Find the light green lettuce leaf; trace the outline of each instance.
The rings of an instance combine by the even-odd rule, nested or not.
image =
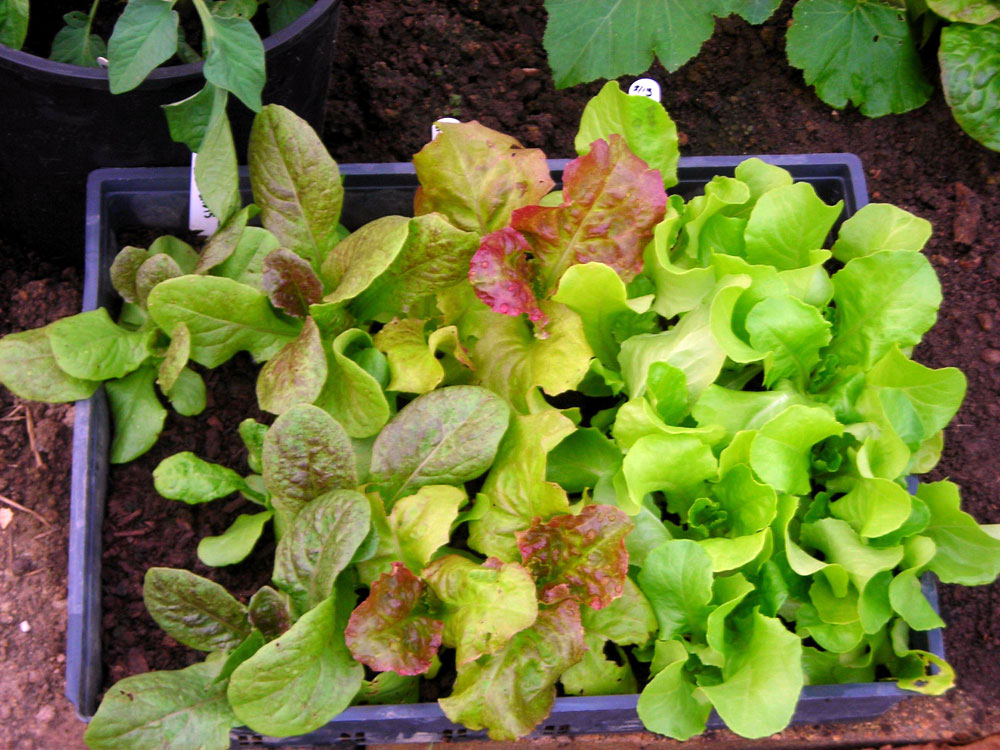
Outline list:
[[[584,656],[586,646],[577,603],[567,600],[556,606],[539,611],[537,622],[514,635],[499,652],[482,658],[475,662],[459,666],[457,679],[451,696],[439,700],[439,704],[448,718],[474,730],[487,729],[491,740],[513,740],[526,734],[549,714],[556,698],[555,684],[560,675]]]
[[[745,233],[745,256],[751,264],[770,264],[782,270],[802,267],[811,264],[810,251],[822,248],[827,235],[841,212],[842,201],[830,207],[819,198],[811,184],[802,182],[772,189],[760,196],[750,214]]]
[[[245,725],[262,734],[282,736],[305,734],[323,725],[346,708],[360,689],[365,669],[351,657],[344,640],[344,630],[353,599],[341,605],[335,603],[336,597],[330,597],[306,613],[281,636],[269,642],[235,670],[230,679],[227,694],[234,713]]]
[[[76,378],[64,372],[56,363],[46,327],[7,335],[0,339],[0,382],[16,395],[28,400],[52,402],[66,402],[89,398],[99,386],[100,382]]]
[[[685,496],[702,482],[717,476],[718,465],[710,447],[696,437],[682,434],[667,435],[656,434],[643,437],[636,441],[625,456],[622,469],[626,493],[619,493],[618,506],[633,516],[641,508],[643,497],[649,492],[662,491],[669,496],[675,494]]]
[[[566,490],[546,478],[547,454],[574,431],[574,424],[557,410],[546,410],[529,416],[515,415],[500,445],[494,462],[480,492],[491,503],[484,517],[469,522],[469,546],[483,554],[510,561],[521,559],[514,534],[527,528],[535,517],[546,519],[569,511],[569,503]]]
[[[778,491],[801,495],[810,492],[810,451],[813,445],[828,437],[841,434],[844,429],[827,407],[796,405],[790,406],[761,426],[750,448],[750,465],[759,476]]]
[[[933,268],[922,254],[908,251],[881,251],[848,262],[833,278],[838,318],[829,352],[837,356],[841,366],[857,363],[869,369],[894,346],[906,347],[915,345],[926,331],[934,324],[942,297],[940,285]]]
[[[889,479],[861,477],[849,492],[830,504],[830,510],[833,516],[849,523],[858,534],[866,538],[880,537],[896,530],[908,519],[911,513],[910,493]]]
[[[106,309],[99,309],[63,318],[45,327],[53,356],[60,369],[71,377],[83,380],[107,380],[122,377],[137,369],[151,354],[150,345],[153,331],[148,329],[135,331],[130,331],[115,324],[110,318]]]
[[[864,206],[842,224],[832,249],[834,258],[845,263],[857,257],[863,257],[879,251],[920,251],[931,236],[932,228],[929,221],[890,204],[872,203]]]
[[[824,319],[817,309],[792,297],[771,297],[760,302],[751,309],[746,319],[746,326],[752,347],[760,352],[768,352],[764,362],[765,375],[764,386],[769,388],[780,379],[791,378],[800,390],[804,390],[814,368],[820,363],[820,350],[830,342],[830,323]]]
[[[630,95],[622,92],[616,81],[609,81],[602,88],[600,92],[587,103],[581,116],[579,128],[573,144],[578,155],[589,153],[590,145],[597,139],[608,140],[611,133],[616,133],[624,137],[631,151],[641,158],[651,167],[660,171],[665,188],[677,184],[676,171],[679,155],[676,126],[660,103],[647,97]]]
[[[491,557],[482,566],[460,555],[450,554],[436,559],[423,571],[422,578],[441,602],[441,609],[436,615],[445,623],[441,643],[456,650],[456,661],[461,667],[485,654],[495,654],[503,649],[513,636],[533,624],[539,613],[534,581],[528,570],[516,563],[502,563]]]
[[[354,360],[365,351],[373,349],[373,340],[367,332],[356,328],[339,333],[333,341],[326,358],[328,368],[324,385],[315,403],[333,416],[352,438],[366,438],[377,434],[390,418],[389,404],[379,382]]]
[[[927,504],[931,513],[930,523],[922,533],[936,544],[936,553],[926,567],[935,573],[942,582],[966,585],[985,585],[995,580],[1000,573],[1000,540],[988,533],[969,515],[960,509],[959,488],[951,482],[945,481],[919,485],[916,496]]]
[[[652,606],[660,628],[658,637],[663,641],[687,634],[704,635],[706,627],[706,619],[711,610],[713,571],[711,558],[697,543],[690,540],[668,540],[648,554],[638,577],[638,584]]]
[[[613,661],[606,657],[604,651],[607,641],[602,637],[586,632],[585,639],[587,650],[582,659],[570,667],[561,675],[560,680],[567,695],[610,695],[635,694],[638,689],[637,682],[630,665],[621,648],[616,648],[619,655],[620,662]]]

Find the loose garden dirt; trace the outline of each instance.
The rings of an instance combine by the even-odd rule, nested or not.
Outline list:
[[[671,76],[656,67],[649,73],[663,84],[663,100],[681,132],[682,152],[687,155],[852,152],[863,160],[871,199],[893,203],[930,220],[936,229],[926,251],[941,278],[945,297],[938,323],[913,355],[930,366],[959,366],[970,380],[967,401],[946,433],[946,451],[932,478],[950,477],[961,485],[966,509],[984,523],[1000,523],[1000,476],[993,462],[1000,451],[1000,157],[967,138],[953,121],[940,93],[922,110],[868,121],[854,111],[836,112],[820,102],[783,57],[788,8],[761,28],[734,19],[717,22],[716,35],[698,58]],[[555,157],[572,157],[572,140],[582,107],[600,83],[558,92],[553,88],[540,42],[546,21],[541,1],[509,3],[498,0],[344,0],[324,138],[337,161],[405,161],[427,141],[431,122],[440,116],[477,119]],[[62,695],[72,406],[27,404],[0,388],[0,706],[0,749],[81,748],[82,725]],[[207,378],[211,403],[202,421],[170,416],[165,437],[148,456],[112,472],[104,537],[104,616],[107,681],[197,658],[162,634],[145,614],[141,601],[142,574],[150,565],[188,566],[246,594],[267,577],[267,545],[242,570],[209,572],[194,557],[198,538],[223,529],[243,500],[190,509],[157,497],[149,474],[163,456],[184,449],[243,470],[236,420],[253,399],[251,362],[240,358]],[[860,747],[934,741],[962,744],[1000,732],[1000,584],[981,588],[940,587],[948,658],[958,672],[958,687],[941,698],[912,698],[874,722],[794,728],[753,747]],[[0,226],[0,331],[5,333],[37,326],[79,310],[83,247],[23,247],[7,244]],[[670,744],[647,735],[573,740],[573,746],[618,747]],[[694,744],[750,746],[726,732],[713,732]],[[564,737],[531,744],[565,744]]]

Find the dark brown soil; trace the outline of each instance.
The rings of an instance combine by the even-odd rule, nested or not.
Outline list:
[[[834,152],[856,152],[865,165],[872,200],[894,203],[932,221],[936,231],[926,250],[941,278],[945,298],[938,324],[916,351],[916,358],[934,367],[959,366],[970,379],[967,401],[947,433],[946,452],[934,478],[949,476],[963,486],[965,507],[983,523],[1000,523],[1000,477],[990,461],[1000,446],[1000,238],[1000,157],[963,136],[938,92],[927,106],[908,114],[868,120],[854,111],[838,112],[821,103],[784,59],[785,13],[759,28],[735,19],[718,22],[715,36],[696,60],[669,76],[657,67],[650,73],[663,84],[664,102],[681,132],[684,155]],[[338,161],[405,161],[427,141],[432,120],[442,116],[477,119],[555,157],[572,157],[572,140],[582,107],[601,83],[554,91],[540,43],[546,20],[541,0],[506,3],[501,0],[344,0],[324,139]],[[4,391],[0,397],[0,493],[48,518],[56,532],[20,510],[0,536],[0,733],[0,748],[78,747],[80,729],[61,696],[65,587],[65,540],[68,511],[69,407],[30,406],[39,467],[29,440],[25,405]],[[157,497],[149,475],[160,458],[182,448],[242,470],[236,420],[253,399],[249,364],[239,362],[209,377],[213,423],[171,417],[166,438],[150,456],[113,472],[105,539],[105,602],[109,679],[197,656],[165,639],[142,611],[140,578],[149,565],[176,565],[207,573],[195,562],[194,551],[200,536],[221,531],[240,510],[242,501],[222,501],[193,509]],[[959,688],[939,699],[911,699],[876,722],[792,729],[766,742],[773,748],[805,744],[867,746],[936,740],[961,743],[1000,731],[1000,584],[980,588],[940,587],[948,656],[959,675]],[[48,248],[0,248],[0,328],[6,332],[34,326],[78,308],[79,275],[43,264]],[[212,574],[244,596],[266,577],[266,545],[242,584],[233,570]],[[737,744],[727,732],[714,732],[700,744]],[[630,747],[650,743],[649,735],[627,737]],[[604,747],[622,746],[627,738],[603,740]],[[31,632],[21,633],[20,622],[29,621]],[[226,404],[239,405],[228,417]]]

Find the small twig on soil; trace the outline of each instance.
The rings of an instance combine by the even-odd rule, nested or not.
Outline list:
[[[18,413],[25,408],[23,404],[17,404],[10,409],[10,410],[0,421],[19,421],[24,418]]]
[[[46,531],[41,532],[33,537],[33,542],[47,537],[58,531],[59,530],[55,527],[51,527]]]
[[[26,578],[34,576],[39,575],[44,572],[45,572],[45,568],[38,568],[31,571],[21,577]]]
[[[112,536],[119,538],[126,537],[139,536],[144,535],[148,533],[150,529],[146,528],[131,530],[121,531],[116,531],[112,532]]]
[[[36,446],[34,424],[30,408],[25,406],[26,425],[27,429],[29,444],[35,459],[38,468],[45,468],[45,465]]]
[[[0,501],[16,509],[27,513],[46,525],[51,527],[53,524],[36,512],[0,494]]]

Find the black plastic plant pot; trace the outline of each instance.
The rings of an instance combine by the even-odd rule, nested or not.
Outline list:
[[[112,96],[106,70],[55,62],[0,45],[0,226],[6,239],[17,239],[50,256],[78,259],[87,175],[101,167],[135,167],[191,164],[188,148],[171,140],[161,106],[186,98],[204,86],[201,63],[157,68],[136,90]],[[288,106],[321,133],[341,0],[318,0],[313,7],[286,28],[264,39],[267,77],[263,101]],[[229,111],[237,148],[245,152],[253,114],[232,96]]]
[[[85,721],[95,713],[101,688],[101,533],[108,466],[109,416],[103,389],[90,399],[77,404],[74,430],[69,569],[66,694]],[[116,304],[108,272],[118,246],[116,234],[121,228],[143,226],[166,232],[184,229],[187,221],[189,176],[187,169],[100,170],[90,176],[88,192],[84,310]],[[303,746],[446,741],[450,739],[486,737],[484,732],[473,732],[450,722],[436,703],[387,706],[352,706],[323,727],[307,735],[287,738],[268,738],[238,729],[232,733],[234,746]],[[341,165],[346,190],[342,221],[350,230],[384,214],[409,215],[417,182],[410,164]],[[890,682],[805,686],[792,722],[797,723],[862,720],[877,716],[911,694]],[[637,695],[557,698],[552,714],[534,731],[533,736],[641,731],[643,727],[636,713]],[[860,160],[851,154],[760,157],[788,169],[796,179],[811,182],[825,202],[845,201],[844,219],[868,202]],[[690,199],[715,175],[732,175],[736,165],[747,157],[681,158],[679,170],[680,184],[672,190]],[[941,630],[913,634],[913,647],[944,656]],[[924,578],[924,592],[936,609],[938,596],[931,578]],[[565,160],[549,162],[555,180],[560,180]],[[709,721],[710,729],[724,726],[714,712]]]

